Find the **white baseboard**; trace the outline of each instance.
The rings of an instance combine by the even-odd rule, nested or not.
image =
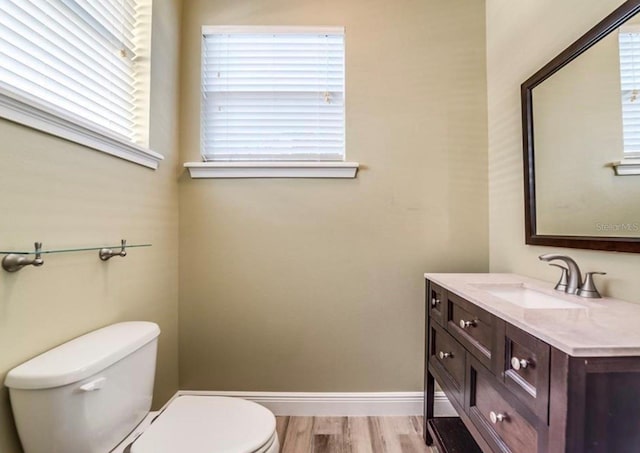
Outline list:
[[[201,391],[179,390],[173,398],[185,395],[220,396],[237,397],[256,402],[270,409],[275,415],[290,416],[410,416],[423,414],[423,392],[376,392],[354,393],[318,393],[296,392],[250,392],[228,391]],[[457,414],[443,392],[435,392],[434,412],[436,416],[453,416]]]

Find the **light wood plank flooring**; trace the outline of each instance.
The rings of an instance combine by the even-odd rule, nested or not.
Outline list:
[[[425,445],[423,440],[422,431],[423,421],[421,417],[288,417],[281,416],[276,418],[278,435],[281,447],[281,453],[426,453],[437,452]]]

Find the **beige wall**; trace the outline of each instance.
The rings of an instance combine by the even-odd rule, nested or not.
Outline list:
[[[619,0],[608,0],[589,2],[578,0],[528,0],[515,2],[508,0],[488,0],[487,5],[487,60],[489,135],[490,261],[493,272],[510,271],[553,281],[557,278],[557,270],[537,260],[539,254],[549,252],[567,253],[576,258],[585,271],[606,271],[609,275],[599,279],[601,288],[609,295],[640,302],[640,265],[636,255],[528,246],[524,245],[524,225],[520,97],[519,88],[521,83],[623,2]]]
[[[487,202],[484,1],[446,2],[435,0],[349,0],[273,0],[269,1],[187,0],[183,17],[183,47],[181,148],[184,161],[199,161],[200,26],[204,25],[344,25],[346,29],[347,160],[360,161],[365,167],[355,180],[191,180],[184,175],[180,182],[180,387],[191,389],[297,391],[406,391],[422,389],[425,271],[487,271]]]
[[[45,265],[40,268],[26,268],[13,275],[0,270],[0,381],[7,371],[27,359],[76,336],[111,323],[126,320],[151,320],[159,323],[162,329],[154,405],[163,404],[178,388],[177,347],[177,308],[178,202],[176,176],[178,172],[177,139],[177,96],[180,1],[157,1],[154,10],[152,81],[151,147],[166,157],[156,172],[0,119],[2,171],[0,182],[0,242],[2,250],[31,248],[35,240],[43,241],[45,247],[94,246],[119,242],[120,237],[134,243],[153,242],[153,247],[146,249],[131,249],[125,259],[114,258],[105,264],[98,259],[97,252],[45,255]],[[19,446],[10,413],[8,393],[4,387],[0,392],[0,452],[17,453]]]

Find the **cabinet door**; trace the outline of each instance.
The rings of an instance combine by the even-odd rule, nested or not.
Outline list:
[[[549,396],[549,383],[550,349],[549,345],[538,339],[515,327],[507,324],[504,338],[505,344],[504,379],[505,385],[544,422],[548,422]]]

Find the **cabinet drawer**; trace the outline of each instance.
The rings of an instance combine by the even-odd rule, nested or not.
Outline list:
[[[472,354],[488,368],[498,374],[502,365],[497,361],[502,357],[497,348],[500,343],[497,339],[502,339],[504,334],[504,322],[487,312],[452,293],[448,293],[447,300],[446,326],[448,331]]]
[[[428,282],[427,289],[427,306],[431,318],[439,324],[444,327],[445,323],[444,311],[446,307],[447,295],[447,290],[432,282]]]
[[[507,324],[505,332],[505,346],[504,379],[505,385],[542,420],[546,423],[548,418],[550,349],[549,345],[538,339],[515,327]]]
[[[457,399],[460,405],[463,406],[463,393],[466,364],[465,359],[465,350],[459,343],[437,324],[431,323],[431,335],[429,359],[431,366],[437,370],[445,382],[442,383],[445,390]]]
[[[533,453],[545,450],[545,433],[540,434],[540,423],[535,416],[515,400],[508,390],[477,362],[472,361],[469,365],[469,379],[468,412],[473,423],[494,451],[518,453]]]

